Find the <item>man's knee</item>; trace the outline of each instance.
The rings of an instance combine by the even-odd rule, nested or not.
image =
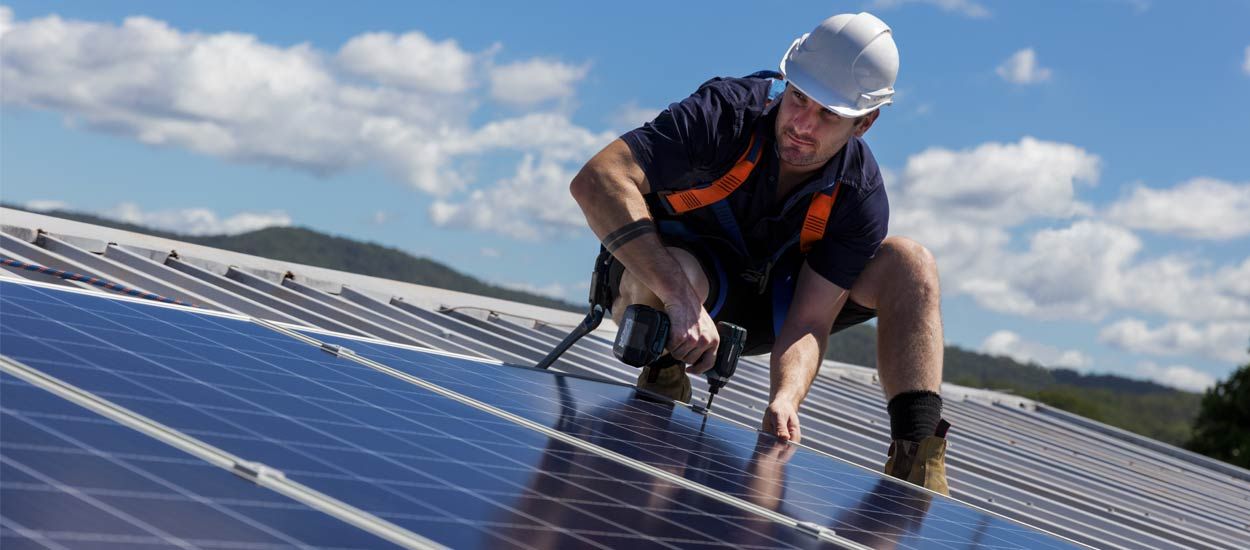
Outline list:
[[[881,301],[893,294],[908,294],[911,299],[929,297],[937,298],[939,291],[939,276],[936,260],[928,249],[916,241],[903,237],[890,237],[885,240],[852,289],[852,298],[862,305],[874,308],[882,307]]]
[[[930,251],[918,242],[905,237],[889,237],[883,243],[879,254],[887,255],[889,264],[897,270],[901,270],[907,274],[917,278],[930,279],[936,284],[938,272],[936,260]]]
[[[662,309],[663,304],[643,282],[626,269],[622,274],[618,291],[619,296],[613,307],[614,313],[631,304],[643,304]],[[709,289],[709,282],[701,264],[695,256],[687,250],[676,247],[665,248],[676,261],[691,286],[700,300],[706,302]]]

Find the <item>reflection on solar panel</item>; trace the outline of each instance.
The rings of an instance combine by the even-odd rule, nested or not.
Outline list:
[[[625,386],[322,333],[304,332],[315,340],[349,347],[355,354],[329,354],[287,332],[238,318],[5,282],[0,284],[0,350],[6,358],[228,453],[278,470],[291,480],[408,532],[454,547],[811,547],[825,545],[913,548],[928,547],[1061,548],[1070,543],[993,515],[719,419],[698,416],[685,407],[649,400]],[[5,381],[3,540],[48,540],[65,534],[64,517],[41,512],[26,487],[42,484],[61,500],[113,513],[94,533],[171,540],[341,546],[376,546],[382,542],[326,516],[320,525],[291,526],[291,518],[320,513],[231,476],[133,432],[109,441],[102,455],[86,451],[107,433],[129,430],[9,377]],[[97,480],[88,465],[46,473],[9,464],[44,464],[46,456],[103,464],[130,474]],[[222,531],[161,523],[191,512],[191,505],[218,513]],[[100,506],[86,496],[109,503],[132,493],[148,497],[148,507]],[[133,486],[107,485],[134,477]],[[21,429],[11,442],[10,425]]]

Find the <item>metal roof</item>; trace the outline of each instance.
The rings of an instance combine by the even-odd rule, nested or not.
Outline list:
[[[945,416],[954,424],[946,463],[953,498],[1091,546],[1110,548],[1244,548],[1250,546],[1250,472],[1227,464],[1009,394],[944,384]],[[209,309],[350,335],[532,366],[582,318],[579,314],[230,252],[9,209],[1,209],[3,228],[0,243],[4,256],[59,269],[88,274]],[[881,389],[871,369],[826,361],[803,407],[804,445],[860,466],[879,470],[884,461],[890,431]],[[756,427],[767,403],[768,358],[744,358],[733,380],[715,401],[714,415]],[[568,373],[631,383],[638,371],[616,361],[609,350],[615,327],[609,322],[573,347],[552,368]],[[108,292],[97,287],[6,267],[0,275]],[[704,382],[695,379],[694,403],[706,399]]]

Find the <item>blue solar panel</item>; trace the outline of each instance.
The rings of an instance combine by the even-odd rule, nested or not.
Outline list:
[[[596,455],[587,454],[536,432],[309,346],[249,322],[174,309],[4,283],[0,290],[0,347],[7,356],[236,455],[280,469],[289,477],[408,529],[454,547],[555,546],[662,546],[807,547],[819,545],[818,539]]]
[[[380,372],[245,320],[10,283],[0,283],[0,349],[5,355],[234,454],[284,471],[287,477],[444,544],[456,547],[655,546],[811,547],[822,544],[816,537],[707,495]],[[779,444],[772,438],[715,418],[705,419],[686,408],[640,398],[631,387],[318,333],[313,338],[345,345],[365,357],[758,506],[834,530],[839,536],[874,547],[1061,548],[1065,541],[805,449]],[[48,531],[46,527],[26,531],[28,539]]]
[[[8,375],[0,374],[0,545],[6,549],[59,547],[130,548],[152,545],[217,548],[264,548],[300,545],[343,548],[370,548],[391,547],[386,541],[269,490],[243,481],[230,473]]]
[[[637,398],[631,387],[523,368],[503,366],[351,338],[307,332],[318,339],[348,347],[360,355],[633,458],[664,469],[726,493],[799,519],[834,529],[838,535],[870,546],[887,545],[900,548],[937,547],[1069,548],[1075,545],[1027,527],[808,450],[779,444],[771,435],[759,434],[714,417],[706,419],[684,407]]]

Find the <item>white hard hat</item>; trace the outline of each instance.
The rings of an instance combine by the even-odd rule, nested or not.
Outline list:
[[[839,14],[826,19],[811,32],[796,39],[781,61],[780,70],[788,82],[806,95],[840,116],[851,118],[863,116],[892,101],[899,63],[898,51],[890,28],[876,16],[864,12],[857,14]]]

